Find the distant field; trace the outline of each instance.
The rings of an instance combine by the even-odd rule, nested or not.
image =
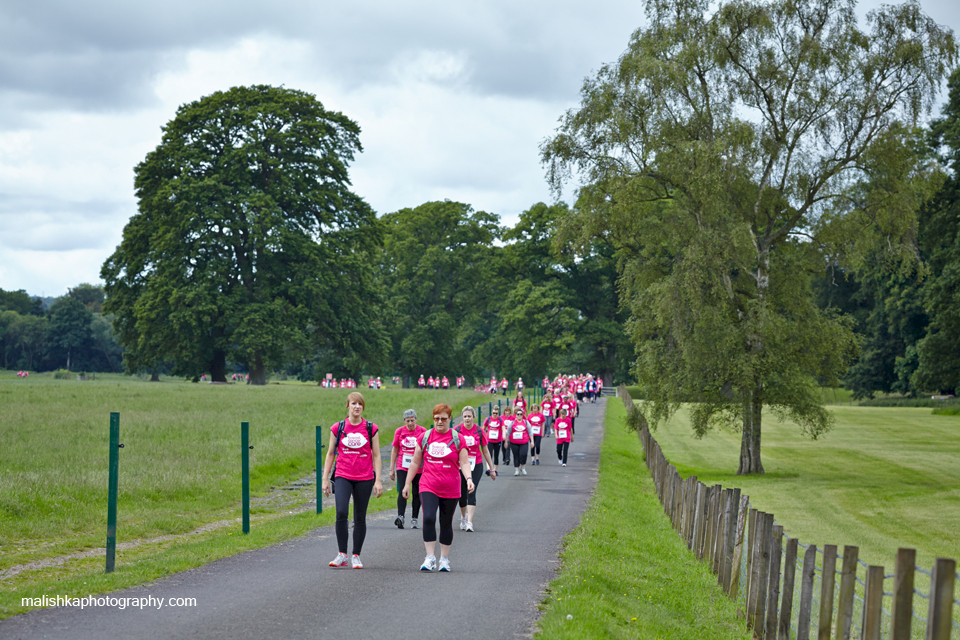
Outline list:
[[[0,570],[39,559],[105,545],[109,412],[119,411],[121,439],[119,493],[118,542],[192,531],[204,523],[240,515],[240,422],[250,422],[251,462],[251,492],[256,497],[315,470],[315,425],[327,427],[344,416],[347,391],[322,389],[314,384],[284,383],[264,386],[194,384],[172,379],[154,383],[117,375],[97,376],[97,380],[54,380],[51,376],[32,375],[24,381],[11,372],[0,373]],[[432,406],[441,400],[457,407],[482,399],[472,391],[362,390],[368,403],[365,416],[382,426],[381,444],[389,444],[406,408],[416,408],[424,425],[429,423]]]
[[[682,410],[668,423],[652,433],[683,478],[695,474],[703,483],[742,488],[755,508],[772,513],[788,534],[806,544],[859,545],[861,559],[870,564],[884,565],[891,571],[898,546],[918,549],[918,565],[929,570],[935,557],[948,557],[960,560],[960,429],[960,416],[933,415],[930,408],[880,408],[843,405],[830,408],[838,420],[835,428],[816,442],[802,437],[794,424],[778,423],[772,415],[764,414],[762,456],[767,475],[759,477],[736,477],[740,433],[713,432],[700,441],[693,437],[686,412]]]

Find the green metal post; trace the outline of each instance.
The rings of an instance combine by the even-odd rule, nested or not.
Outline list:
[[[498,413],[499,411],[502,415],[501,403],[501,399],[498,399]]]
[[[250,529],[250,499],[249,476],[249,422],[241,422],[241,463],[242,485],[242,530],[244,534],[248,534]]]
[[[488,414],[492,416],[492,401],[491,401],[489,402],[488,403]]]
[[[119,449],[122,445],[119,442],[119,412],[110,412],[109,445],[108,457],[109,461],[108,482],[108,501],[106,555],[106,573],[114,572],[116,543],[117,500],[118,494],[118,479]]]
[[[477,423],[481,425],[482,425],[483,421],[482,405],[478,405],[477,410],[478,414],[477,419]]]
[[[316,473],[317,479],[316,483],[317,501],[317,505],[316,514],[322,514],[322,476],[324,465],[322,450],[324,446],[322,443],[322,428],[319,424],[316,428]]]

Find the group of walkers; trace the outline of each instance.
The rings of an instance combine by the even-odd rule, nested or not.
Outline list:
[[[541,402],[528,408],[522,394],[500,414],[499,408],[493,408],[492,415],[478,425],[476,409],[468,405],[461,410],[461,425],[452,427],[453,409],[445,403],[436,404],[432,413],[433,428],[428,429],[418,424],[418,416],[412,408],[404,411],[402,425],[395,430],[389,465],[389,478],[398,484],[396,527],[403,529],[407,523],[405,516],[408,501],[412,502],[411,528],[422,528],[425,556],[420,571],[451,571],[449,553],[453,538],[453,518],[459,506],[461,531],[473,532],[477,500],[477,488],[484,474],[494,481],[498,478],[501,454],[505,467],[513,460],[514,476],[528,475],[527,464],[540,465],[542,438],[555,436],[558,465],[566,467],[579,405],[574,394],[564,388],[548,391]],[[330,427],[330,438],[321,478],[323,496],[335,495],[337,556],[328,564],[332,567],[364,568],[360,556],[366,533],[366,513],[371,495],[379,498],[383,493],[379,427],[363,418],[365,400],[358,391],[347,395],[347,417]],[[354,512],[353,543],[349,556],[349,504],[352,499]],[[438,559],[436,545],[439,539],[440,547]],[[417,519],[422,509],[422,521]]]

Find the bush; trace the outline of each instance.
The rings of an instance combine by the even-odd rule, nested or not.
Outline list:
[[[54,379],[71,379],[74,375],[71,371],[64,369],[58,369],[53,372]]]
[[[941,400],[934,399],[927,397],[914,398],[901,396],[888,396],[877,398],[859,401],[859,406],[880,407],[928,407],[940,409],[953,407],[960,408],[960,400],[955,399]]]

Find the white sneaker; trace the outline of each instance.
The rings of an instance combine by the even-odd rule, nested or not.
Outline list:
[[[435,570],[437,565],[436,558],[434,555],[426,555],[423,563],[420,568],[420,571],[431,572]]]
[[[465,525],[464,530],[468,532],[472,532],[474,531],[474,527],[473,526],[472,521],[467,521]]]
[[[466,530],[466,523],[467,521],[465,519],[461,518],[459,524],[459,529],[463,531]]]
[[[514,476],[518,476],[520,473],[519,469],[515,469]]]
[[[439,561],[439,572],[451,572],[449,557],[441,557]]]
[[[417,518],[412,518],[411,523],[411,528],[413,529],[417,529],[418,527],[418,522]]]
[[[526,476],[527,474],[527,472],[525,468],[522,468],[521,471],[522,475]]]
[[[563,464],[560,466],[565,467],[568,465],[566,463],[561,463]]]
[[[348,558],[346,554],[342,553],[338,553],[335,559],[329,563],[329,567],[343,567],[347,566]]]
[[[362,569],[364,568],[359,556],[355,553],[352,557],[351,566],[354,569]]]

